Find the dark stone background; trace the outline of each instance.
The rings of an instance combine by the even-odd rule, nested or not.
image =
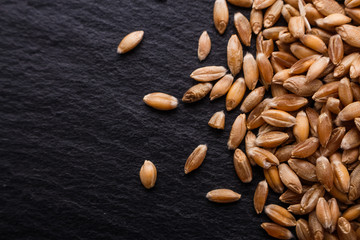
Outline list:
[[[268,220],[264,214],[257,216],[253,208],[252,199],[256,185],[263,177],[262,169],[254,168],[254,180],[249,184],[242,184],[234,172],[231,153],[226,147],[228,135],[233,121],[240,112],[238,108],[234,111],[226,114],[226,131],[217,131],[207,126],[207,122],[214,112],[225,109],[224,97],[209,103],[208,97],[198,103],[187,105],[180,103],[178,109],[170,112],[160,112],[147,107],[142,101],[143,95],[156,91],[166,92],[181,99],[184,92],[195,83],[188,75],[196,68],[209,65],[226,65],[226,48],[229,37],[234,34],[233,13],[239,10],[249,18],[249,10],[230,6],[230,22],[224,37],[217,34],[212,21],[212,0],[179,1],[134,0],[108,1],[83,0],[59,1],[29,0],[16,1],[2,0],[0,8],[0,229],[0,239],[269,239],[259,224]],[[230,188],[242,194],[242,199],[235,204],[219,205],[206,201],[205,194],[214,188]],[[201,168],[185,177],[183,167],[188,156],[197,145],[208,143],[208,154]],[[116,54],[117,44],[127,33],[141,29],[145,31],[144,41],[133,51],[121,57]],[[138,172],[145,159],[153,161],[158,170],[158,179],[154,190],[145,190],[139,181]],[[197,58],[197,40],[203,30],[207,30],[212,40],[212,50],[207,60],[200,64]],[[270,191],[268,203],[276,203],[278,196]],[[255,54],[255,49],[244,48],[244,55],[248,50]]]

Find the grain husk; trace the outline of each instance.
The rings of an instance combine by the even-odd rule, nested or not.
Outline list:
[[[294,37],[289,31],[281,31],[279,34],[279,40],[277,41],[280,41],[284,43],[290,44],[291,43],[296,42],[297,39],[295,38]]]

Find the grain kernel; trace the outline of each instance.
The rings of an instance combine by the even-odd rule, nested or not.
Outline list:
[[[214,4],[213,15],[213,19],[215,27],[220,34],[222,35],[225,31],[227,27],[229,19],[229,13],[227,5],[226,0],[216,0]]]
[[[208,123],[209,126],[216,129],[221,129],[223,130],[225,126],[225,116],[224,111],[218,111],[220,112],[216,112],[211,118]]]
[[[144,163],[141,168],[139,174],[141,182],[145,188],[149,189],[153,187],[154,187],[156,181],[157,175],[157,171],[155,166],[151,161],[145,160]]]
[[[226,97],[226,110],[229,111],[230,111],[236,108],[239,104],[243,98],[246,90],[246,87],[245,82],[243,78],[238,78],[233,84],[230,88]]]
[[[205,60],[206,58],[209,54],[211,50],[211,40],[207,32],[208,31],[204,31],[201,35],[198,42],[198,59],[201,61]]]
[[[124,37],[118,46],[117,51],[118,54],[123,54],[128,52],[135,48],[142,40],[144,35],[144,31],[135,31],[131,33],[130,33]]]
[[[243,53],[242,46],[239,39],[238,38],[236,34],[232,35],[228,42],[227,49],[227,60],[228,66],[233,76],[236,76],[240,71],[242,66],[243,60]]]
[[[229,189],[216,189],[207,193],[206,198],[210,201],[220,203],[229,203],[237,201],[241,198],[241,195]]]
[[[149,106],[159,110],[170,110],[174,109],[178,106],[178,102],[177,98],[167,94],[158,92],[153,92],[155,93],[151,93],[144,96],[143,101]]]
[[[184,170],[185,174],[187,174],[196,169],[200,167],[202,163],[205,158],[207,151],[207,145],[203,144],[201,145],[200,145],[196,148],[194,150],[188,158],[185,164]]]
[[[259,182],[255,191],[253,200],[256,213],[259,214],[263,211],[264,205],[265,205],[268,194],[268,185],[266,181],[267,180],[264,180]]]
[[[237,12],[234,16],[234,23],[238,33],[241,41],[244,45],[249,46],[250,46],[251,42],[251,34],[252,32],[250,23],[246,17],[242,14],[239,12]]]

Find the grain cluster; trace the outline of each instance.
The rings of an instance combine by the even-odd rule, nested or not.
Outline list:
[[[210,101],[225,96],[224,108],[229,112],[239,108],[240,113],[231,125],[227,144],[227,148],[234,152],[233,161],[235,172],[242,182],[249,183],[253,178],[253,167],[263,168],[264,180],[259,182],[254,192],[254,209],[257,214],[265,213],[272,222],[261,223],[261,227],[271,236],[280,239],[294,239],[293,230],[299,240],[318,239],[360,239],[360,85],[360,0],[337,1],[333,0],[222,0],[215,0],[213,8],[213,22],[219,34],[224,34],[229,24],[229,17],[228,3],[236,6],[252,8],[249,19],[239,12],[234,14],[232,22],[237,33],[232,35],[224,48],[227,52],[227,66],[206,66],[194,70],[189,76],[198,83],[184,93],[182,100],[185,104],[201,100],[210,93]],[[177,99],[167,94],[153,93],[144,97],[145,104],[160,110],[170,110],[177,107]],[[221,203],[237,202],[241,195],[229,189],[217,189],[208,192],[206,196],[210,201]],[[185,164],[186,174],[200,167],[206,155],[207,145],[199,145],[189,157]],[[198,41],[198,59],[204,61],[210,52],[211,44],[210,36],[205,30]],[[142,183],[148,188],[155,184],[156,170],[148,162],[140,173]],[[225,120],[226,112],[219,110],[209,119],[208,126],[221,130],[225,129]],[[134,48],[141,38],[135,35],[121,42],[119,52]],[[274,203],[266,205],[269,188],[279,196],[279,201],[288,205],[286,208]],[[251,46],[252,38],[256,46],[256,54],[243,53],[243,47]],[[286,26],[278,26],[277,22],[281,18],[285,19]],[[246,146],[244,151],[238,147],[243,144]],[[128,43],[132,38],[133,44]]]

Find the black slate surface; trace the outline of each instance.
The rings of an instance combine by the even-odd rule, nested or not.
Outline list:
[[[254,180],[249,184],[242,184],[234,172],[231,152],[225,148],[232,121],[240,113],[239,109],[226,114],[226,130],[219,131],[209,128],[207,122],[214,112],[225,109],[224,97],[210,103],[207,98],[195,104],[185,105],[181,103],[178,109],[170,112],[160,112],[147,107],[142,101],[142,97],[149,92],[162,91],[181,98],[183,93],[195,83],[188,75],[196,68],[209,65],[226,65],[226,47],[228,38],[234,33],[233,12],[240,11],[249,18],[249,10],[230,6],[230,24],[223,37],[217,33],[212,22],[212,1],[206,0],[186,1],[127,0],[115,1],[102,0],[54,1],[29,0],[17,1],[2,0],[0,7],[0,232],[0,239],[270,239],[260,227],[260,223],[269,219],[263,214],[258,217],[253,209],[252,199],[256,184],[264,178],[261,168],[254,168]],[[235,204],[221,205],[208,202],[205,197],[207,192],[216,188],[230,188],[242,194],[242,199]],[[184,162],[195,147],[203,143],[208,144],[208,154],[201,168],[186,176],[183,172]],[[123,56],[116,55],[116,46],[127,33],[141,29],[145,31],[144,41],[133,51]],[[158,179],[154,190],[145,190],[139,181],[138,172],[145,159],[153,161],[158,168]],[[197,59],[197,40],[203,30],[207,30],[212,40],[212,50],[207,60],[201,64]],[[276,203],[278,196],[270,191],[268,203]],[[248,51],[255,53],[255,49],[244,48],[244,54]]]

